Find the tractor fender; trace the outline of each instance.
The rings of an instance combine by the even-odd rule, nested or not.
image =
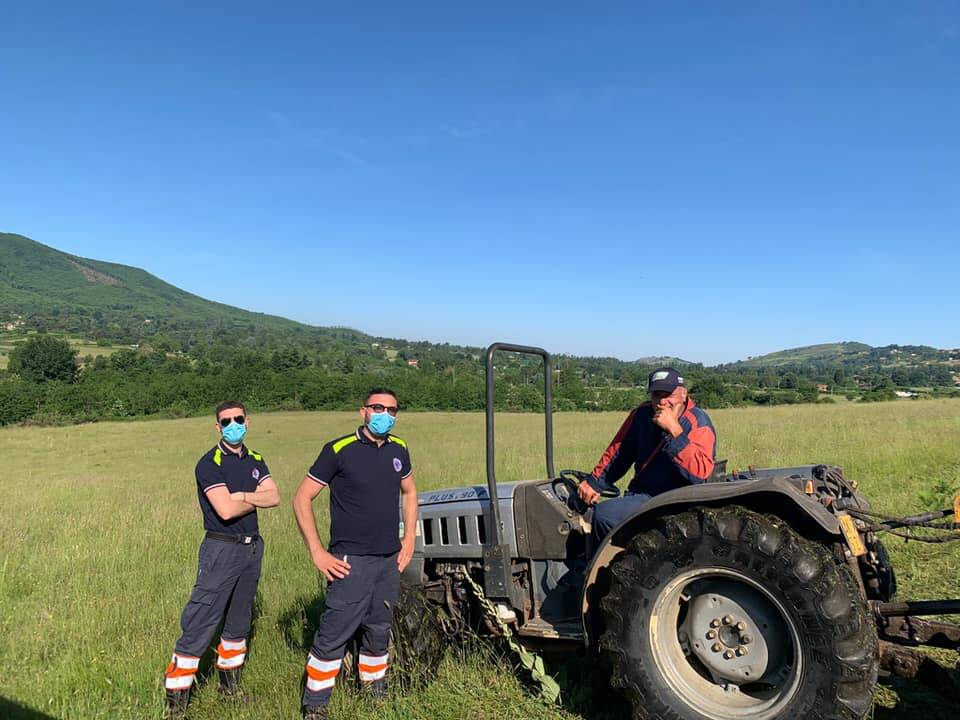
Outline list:
[[[612,530],[601,543],[594,554],[587,571],[582,593],[582,617],[585,642],[591,643],[591,629],[589,620],[593,590],[599,575],[627,546],[631,538],[647,526],[654,518],[675,513],[696,506],[719,506],[740,505],[758,512],[776,515],[788,523],[796,531],[807,538],[831,543],[842,536],[837,517],[820,503],[803,492],[795,479],[773,477],[757,480],[705,483],[678,488],[654,497]]]

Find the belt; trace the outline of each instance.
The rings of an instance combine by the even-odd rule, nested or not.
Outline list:
[[[259,534],[252,534],[246,535],[222,533],[211,531],[207,531],[205,537],[208,539],[241,544],[251,544],[260,538]]]

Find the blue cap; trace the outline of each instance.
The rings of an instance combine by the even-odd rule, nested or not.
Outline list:
[[[664,367],[653,371],[648,378],[648,392],[654,392],[656,391],[672,393],[677,386],[685,387],[683,378],[676,369],[669,367]]]

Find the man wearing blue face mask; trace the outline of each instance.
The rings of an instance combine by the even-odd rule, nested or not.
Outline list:
[[[306,664],[306,683],[302,698],[305,719],[326,720],[328,704],[340,669],[346,645],[360,628],[361,636],[357,666],[362,686],[379,698],[385,694],[390,630],[399,590],[400,576],[413,555],[418,501],[407,444],[391,433],[399,407],[394,391],[377,387],[369,392],[360,412],[363,423],[356,431],[327,443],[299,486],[293,501],[297,521],[315,567],[328,579],[325,607]],[[330,488],[330,543],[325,550],[318,535],[312,502],[326,488]],[[398,508],[401,498],[404,535],[400,539]]]
[[[279,492],[261,455],[247,448],[243,443],[250,422],[242,403],[228,400],[217,407],[215,412],[220,441],[198,461],[195,472],[198,496],[206,533],[199,552],[199,567],[195,586],[181,617],[182,632],[164,678],[167,701],[167,718],[184,717],[201,656],[206,650],[218,625],[224,622],[215,662],[219,673],[221,694],[240,699],[244,697],[239,685],[240,672],[245,660],[253,607],[263,554],[263,542],[258,533],[257,508],[275,507],[279,502]]]

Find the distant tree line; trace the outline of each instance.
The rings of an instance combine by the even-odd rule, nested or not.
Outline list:
[[[191,345],[187,354],[171,339],[159,335],[151,343],[101,356],[80,358],[69,342],[49,334],[34,334],[11,350],[7,371],[0,373],[0,424],[28,421],[47,423],[158,416],[186,416],[206,413],[225,397],[239,398],[258,410],[346,410],[356,408],[366,389],[377,384],[395,387],[405,408],[413,410],[476,411],[484,408],[484,374],[479,350],[454,346],[398,342],[385,349],[381,343],[332,342],[320,349],[292,344],[271,349],[220,340]],[[863,401],[892,399],[898,386],[926,386],[947,393],[953,378],[948,369],[939,365],[891,367],[880,364],[855,371],[838,363],[812,363],[757,370],[740,366],[706,368],[697,364],[684,364],[681,369],[697,402],[707,408],[830,401],[818,385]],[[645,399],[645,383],[654,364],[628,363],[610,358],[583,358],[556,356],[552,384],[556,410],[627,410]],[[497,410],[536,411],[543,407],[543,367],[539,360],[507,353],[496,357]]]

